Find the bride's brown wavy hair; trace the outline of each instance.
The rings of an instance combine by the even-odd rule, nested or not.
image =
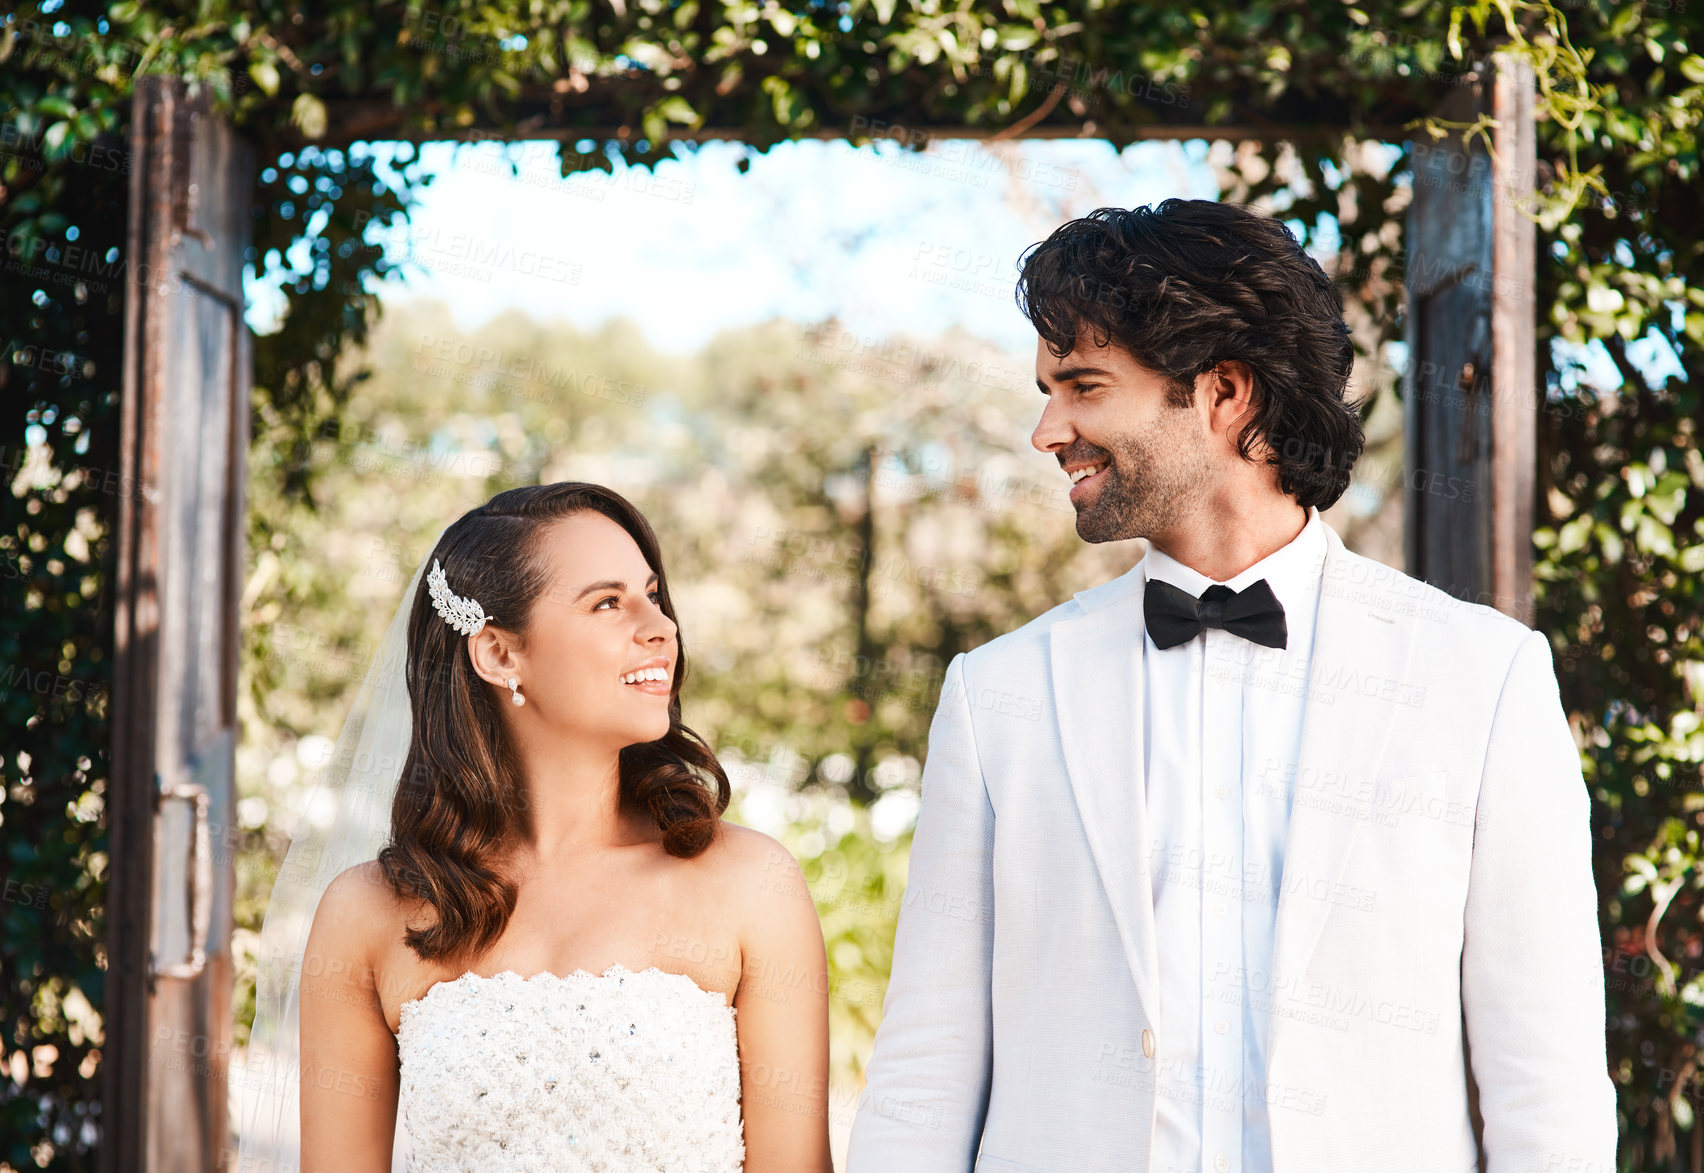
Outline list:
[[[407,678],[412,714],[412,736],[392,809],[390,839],[377,858],[391,889],[402,899],[423,901],[436,915],[432,924],[406,930],[405,943],[424,961],[476,956],[500,937],[515,907],[517,888],[500,864],[531,829],[526,787],[492,687],[475,673],[464,637],[436,613],[423,576],[412,604],[408,627]],[[551,583],[551,568],[540,553],[540,537],[550,524],[582,512],[597,512],[622,525],[656,575],[659,608],[676,620],[658,541],[642,513],[621,495],[593,483],[565,482],[506,490],[447,527],[432,553],[454,593],[479,602],[490,622],[525,640],[534,604]],[[622,804],[649,814],[662,833],[662,846],[671,856],[694,857],[711,845],[732,792],[724,771],[704,739],[682,723],[679,694],[687,674],[687,654],[677,626],[678,653],[669,702],[670,730],[659,740],[624,747],[618,755]]]

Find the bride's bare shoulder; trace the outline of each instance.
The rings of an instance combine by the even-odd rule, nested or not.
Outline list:
[[[705,863],[716,875],[721,898],[739,907],[765,914],[789,905],[811,906],[811,897],[797,859],[784,845],[769,835],[742,825],[724,821],[720,824],[716,838],[704,855]]]
[[[716,835],[703,857],[707,865],[719,873],[730,878],[745,879],[764,872],[785,871],[797,866],[795,858],[785,846],[769,835],[738,823],[723,820],[718,823]]]
[[[309,946],[351,962],[370,961],[382,946],[398,935],[408,911],[376,860],[355,865],[338,874],[323,893],[315,913]]]
[[[781,842],[755,829],[724,822],[712,847],[704,853],[717,873],[714,895],[717,907],[738,935],[742,970],[735,998],[737,1007],[762,1003],[754,1013],[765,1017],[774,1006],[789,1005],[826,1015],[826,964],[824,940],[813,897],[796,857]],[[788,996],[798,988],[820,991],[822,998],[801,1000]],[[747,1027],[758,1020],[746,1015]],[[770,988],[774,982],[784,982],[784,987]]]

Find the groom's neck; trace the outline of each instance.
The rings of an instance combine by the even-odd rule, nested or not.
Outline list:
[[[1289,495],[1221,502],[1212,500],[1168,530],[1148,535],[1148,542],[1176,561],[1217,582],[1225,582],[1295,540],[1309,520],[1308,511]]]

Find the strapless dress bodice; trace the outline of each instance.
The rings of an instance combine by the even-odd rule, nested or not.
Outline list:
[[[688,977],[652,968],[633,973],[616,965],[603,973],[463,975],[402,1006],[398,1033],[401,1119],[408,1135],[412,1173],[739,1173],[744,1156],[735,1014],[722,994],[705,991]]]

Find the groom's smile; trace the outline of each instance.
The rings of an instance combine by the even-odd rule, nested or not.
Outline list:
[[[1110,460],[1099,460],[1085,464],[1080,462],[1064,464],[1064,471],[1070,476],[1072,484],[1070,496],[1074,503],[1078,499],[1078,491],[1093,482],[1098,483],[1102,474],[1110,468]]]

